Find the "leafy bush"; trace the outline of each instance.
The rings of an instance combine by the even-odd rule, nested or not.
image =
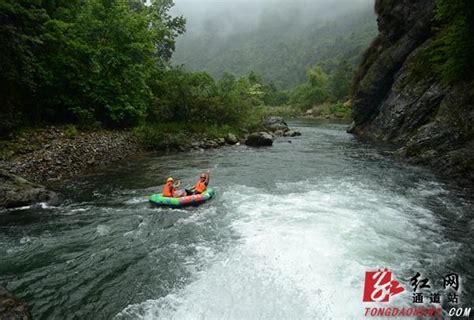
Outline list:
[[[169,123],[171,124],[150,125],[146,125],[140,126],[134,129],[134,133],[141,141],[145,145],[152,149],[160,150],[177,148],[178,147],[185,144],[187,140],[186,133],[187,132],[186,127],[181,124]]]
[[[324,104],[318,105],[312,108],[312,115],[317,117],[326,118],[351,119],[351,109],[350,104],[346,103],[347,104],[339,103],[326,103]]]
[[[77,128],[73,125],[70,125],[66,126],[64,133],[67,138],[73,138],[77,136],[79,132],[78,132]]]

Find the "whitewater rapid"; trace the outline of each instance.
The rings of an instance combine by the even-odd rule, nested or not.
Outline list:
[[[421,268],[425,270],[444,264],[449,257],[432,259],[428,257],[442,251],[455,253],[460,245],[441,237],[443,229],[431,211],[419,205],[420,197],[432,197],[445,191],[430,185],[411,190],[411,197],[349,180],[326,179],[322,180],[310,179],[296,183],[278,183],[276,193],[270,194],[262,190],[237,185],[222,193],[221,200],[225,203],[230,227],[238,236],[234,244],[224,252],[205,254],[210,248],[201,248],[203,259],[207,259],[204,269],[196,271],[191,282],[163,297],[128,306],[117,315],[117,319],[324,319],[335,318],[356,319],[363,318],[364,308],[362,301],[363,284],[365,271],[377,268],[388,267],[402,275],[405,269]],[[419,255],[422,246],[425,257]]]

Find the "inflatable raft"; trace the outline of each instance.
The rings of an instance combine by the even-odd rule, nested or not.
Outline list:
[[[150,196],[149,202],[154,205],[160,207],[166,207],[179,208],[189,206],[193,206],[199,205],[205,202],[210,199],[214,196],[214,192],[212,188],[208,188],[204,193],[198,195],[194,195],[177,198],[163,197],[162,194],[157,194]]]

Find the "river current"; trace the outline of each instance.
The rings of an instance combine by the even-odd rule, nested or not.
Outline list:
[[[367,303],[362,302],[365,272],[387,267],[407,290],[391,302],[395,306],[413,306],[410,278],[418,272],[430,281],[432,291],[444,291],[442,279],[447,273],[457,273],[461,279],[460,305],[474,307],[474,199],[470,193],[424,169],[397,162],[384,154],[384,147],[369,145],[344,132],[346,125],[316,121],[302,120],[291,123],[292,127],[303,132],[303,137],[278,139],[272,148],[253,149],[242,146],[196,152],[151,156],[121,163],[65,184],[63,188],[65,202],[56,208],[44,205],[0,212],[0,282],[6,282],[8,289],[27,301],[34,319],[362,319]],[[171,174],[187,185],[194,183],[200,171],[211,171],[211,185],[216,191],[216,197],[200,207],[174,210],[151,208],[147,202],[147,195],[160,191],[166,177]]]

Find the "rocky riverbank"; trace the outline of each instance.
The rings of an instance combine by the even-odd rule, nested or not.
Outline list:
[[[0,161],[0,207],[10,208],[28,205],[39,202],[43,202],[55,204],[59,203],[59,195],[47,187],[65,179],[74,177],[87,171],[105,166],[115,161],[124,159],[144,152],[144,148],[134,136],[132,132],[118,131],[79,132],[72,127],[48,127],[46,128],[24,132],[2,143],[2,157]]]
[[[49,127],[44,129],[31,132],[18,136],[10,141],[10,146],[15,146],[14,154],[6,155],[0,163],[0,168],[5,170],[12,174],[20,176],[29,181],[42,184],[47,184],[77,175],[89,169],[100,167],[145,151],[132,132],[122,131],[73,132],[68,128]]]
[[[134,132],[128,131],[107,131],[79,132],[73,127],[48,127],[43,129],[26,132],[3,142],[2,155],[0,162],[0,207],[14,207],[23,206],[38,202],[59,203],[58,195],[47,188],[61,181],[110,164],[116,161],[123,160],[152,150],[140,140]],[[190,135],[181,140],[171,135],[168,144],[164,143],[152,151],[185,151],[217,148],[229,145],[239,145],[244,144],[253,147],[271,146],[277,137],[294,137],[302,134],[290,129],[282,117],[268,117],[263,121],[261,130],[253,133],[243,132],[240,136],[230,133],[218,138],[210,138],[197,135]]]

